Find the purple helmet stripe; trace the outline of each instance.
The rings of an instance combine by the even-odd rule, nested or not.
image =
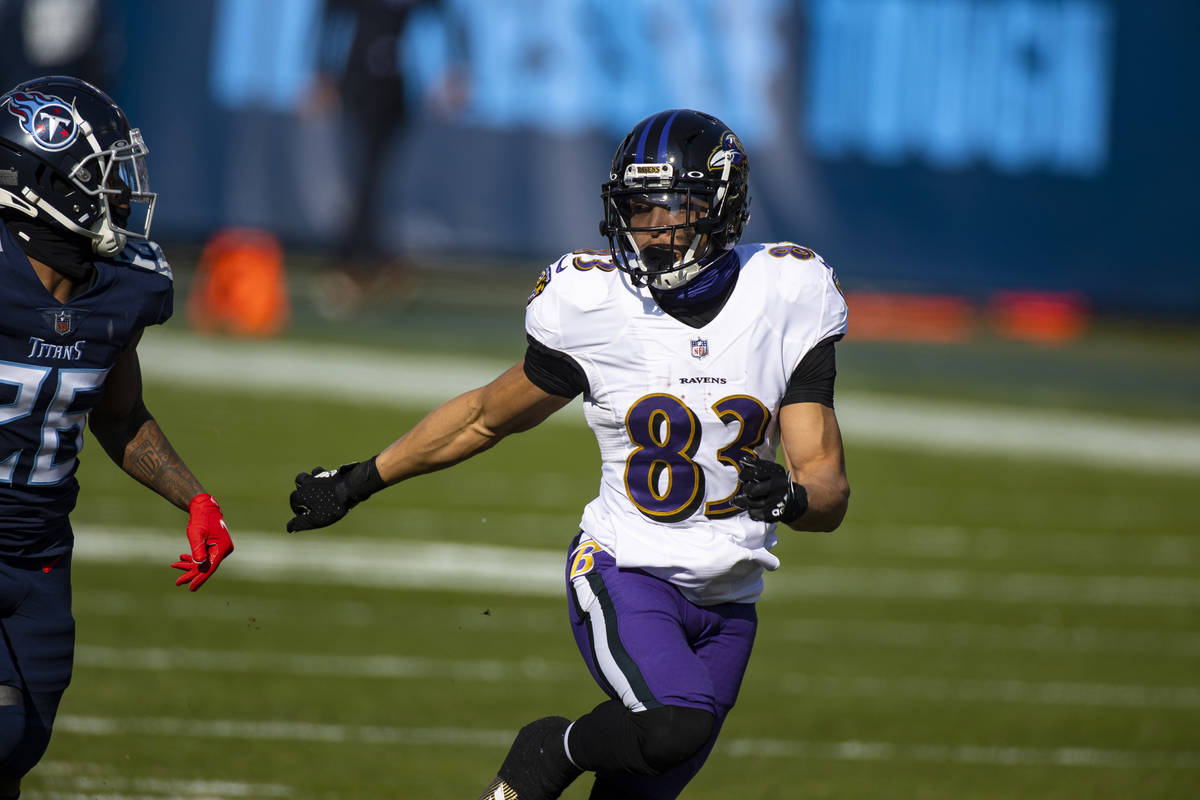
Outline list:
[[[668,146],[670,129],[673,122],[680,112],[676,109],[667,120],[663,128],[659,138],[657,159],[657,163],[666,163],[668,158]]]
[[[647,120],[643,128],[639,137],[634,163],[643,163],[646,155],[645,148],[651,130],[655,125],[667,112],[661,112]]]

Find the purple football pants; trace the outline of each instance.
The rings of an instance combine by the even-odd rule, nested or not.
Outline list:
[[[621,796],[643,800],[669,800],[677,796],[701,767],[711,751],[723,721],[735,702],[753,646],[757,622],[754,604],[730,603],[701,607],[689,602],[672,584],[636,569],[618,569],[612,556],[581,534],[572,544],[567,562],[568,606],[575,641],[594,679],[608,695],[635,712],[665,705],[677,705],[710,711],[717,717],[711,740],[690,760],[657,777],[597,772],[597,781],[622,789]]]

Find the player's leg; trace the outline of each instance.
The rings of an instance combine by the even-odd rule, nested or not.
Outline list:
[[[25,708],[26,700],[23,692],[19,685],[19,678],[14,671],[6,636],[2,653],[0,653],[0,766],[8,761],[21,746],[25,731],[26,712]],[[9,779],[0,774],[0,800],[10,800],[19,796],[19,780]]]
[[[701,620],[692,618],[695,609],[672,584],[638,570],[619,569],[611,555],[585,542],[575,548],[568,575],[572,629],[581,654],[597,682],[614,699],[576,721],[566,741],[573,762],[585,770],[645,776],[660,775],[691,759],[710,740],[720,707],[708,669],[696,655],[690,640],[702,634]]]
[[[715,715],[707,710],[671,705],[633,712],[617,700],[608,700],[573,724],[565,742],[569,757],[579,766],[587,770],[644,776],[660,775],[689,760],[711,739],[715,724]]]
[[[526,725],[518,733],[495,778],[478,800],[554,800],[582,771],[572,763],[566,755],[564,737],[570,721],[562,717],[544,717]]]
[[[0,800],[19,797],[20,779],[33,769],[41,759],[49,745],[54,720],[63,694],[62,690],[48,692],[36,692],[27,694],[25,698],[24,728],[22,736],[17,745],[0,765]]]
[[[25,724],[25,699],[21,687],[13,684],[20,679],[5,677],[0,685],[0,764],[14,751],[22,737]],[[8,673],[7,669],[0,672]],[[3,661],[9,661],[6,656]]]
[[[705,763],[714,746],[725,718],[735,703],[751,652],[757,625],[755,607],[747,604],[725,604],[705,608],[689,607],[685,626],[697,656],[705,667],[712,682],[718,711],[708,741],[691,757],[659,775],[648,776],[609,770],[598,771],[589,800],[664,800],[677,797]]]
[[[0,570],[11,586],[19,586],[22,595],[19,604],[2,620],[8,661],[24,687],[22,702],[22,728],[15,744],[0,761],[0,799],[17,796],[21,778],[37,764],[49,744],[54,719],[63,693],[70,679],[74,646],[74,622],[70,610],[70,557],[55,560],[9,559]]]
[[[670,776],[665,783],[653,780],[646,786],[673,786],[668,794],[658,790],[643,794],[630,794],[625,787],[612,797],[628,799],[636,797],[668,798],[675,797],[703,762],[703,756],[685,774],[676,768],[695,760],[698,745],[706,757],[715,738],[713,713],[699,709],[668,705],[633,713],[617,700],[608,700],[573,723],[562,717],[545,717],[525,726],[518,734],[494,780],[479,800],[553,800],[585,770],[605,770],[624,777],[641,778],[663,775]],[[614,786],[627,787],[628,781],[618,781]]]
[[[569,563],[572,623],[577,643],[596,680],[613,699],[568,726],[563,718],[542,719],[521,731],[502,767],[498,780],[483,798],[546,800],[557,797],[582,770],[614,769],[652,775],[668,771],[703,748],[711,736],[716,704],[707,670],[692,651],[682,630],[685,601],[669,583],[637,571],[618,570],[610,554],[598,550],[576,551]]]
[[[24,735],[25,723],[25,703],[24,684],[18,671],[13,646],[7,629],[10,621],[26,592],[24,573],[0,558],[0,764],[4,763],[19,746]],[[0,800],[17,796],[16,787],[5,785],[4,781],[0,779]]]

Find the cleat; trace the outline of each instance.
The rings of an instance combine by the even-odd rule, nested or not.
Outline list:
[[[528,724],[519,731],[492,784],[479,800],[555,800],[583,772],[570,762],[566,754],[563,737],[571,722],[564,717],[546,717]]]
[[[497,777],[493,782],[480,797],[479,800],[519,800],[517,793],[502,779]]]

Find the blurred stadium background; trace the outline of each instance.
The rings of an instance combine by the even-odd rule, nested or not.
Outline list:
[[[599,699],[571,645],[558,581],[562,551],[596,482],[594,446],[576,410],[465,465],[378,496],[329,533],[286,537],[286,495],[296,471],[366,456],[440,399],[489,379],[523,353],[523,300],[541,268],[566,249],[600,248],[598,188],[620,135],[661,107],[697,107],[719,115],[741,135],[753,159],[751,240],[795,239],[820,251],[837,270],[851,306],[851,334],[839,349],[839,404],[854,495],[849,519],[835,535],[785,536],[762,609],[761,640],[724,740],[685,798],[1186,798],[1200,793],[1200,274],[1190,229],[1197,164],[1198,5],[1182,0],[743,0],[447,0],[419,5],[386,56],[402,66],[405,106],[370,114],[341,75],[353,30],[319,0],[0,0],[0,77],[5,86],[47,71],[80,74],[108,89],[145,133],[159,202],[154,231],[176,266],[177,317],[141,345],[149,406],[227,512],[239,551],[198,596],[171,592],[169,562],[183,538],[179,512],[147,496],[89,445],[82,458],[75,573],[79,661],[46,762],[26,781],[28,798],[474,798],[493,772],[515,728],[535,714],[581,714]],[[367,242],[351,241],[358,190],[367,174],[380,177]],[[383,154],[364,161],[363,126],[386,125]]]

